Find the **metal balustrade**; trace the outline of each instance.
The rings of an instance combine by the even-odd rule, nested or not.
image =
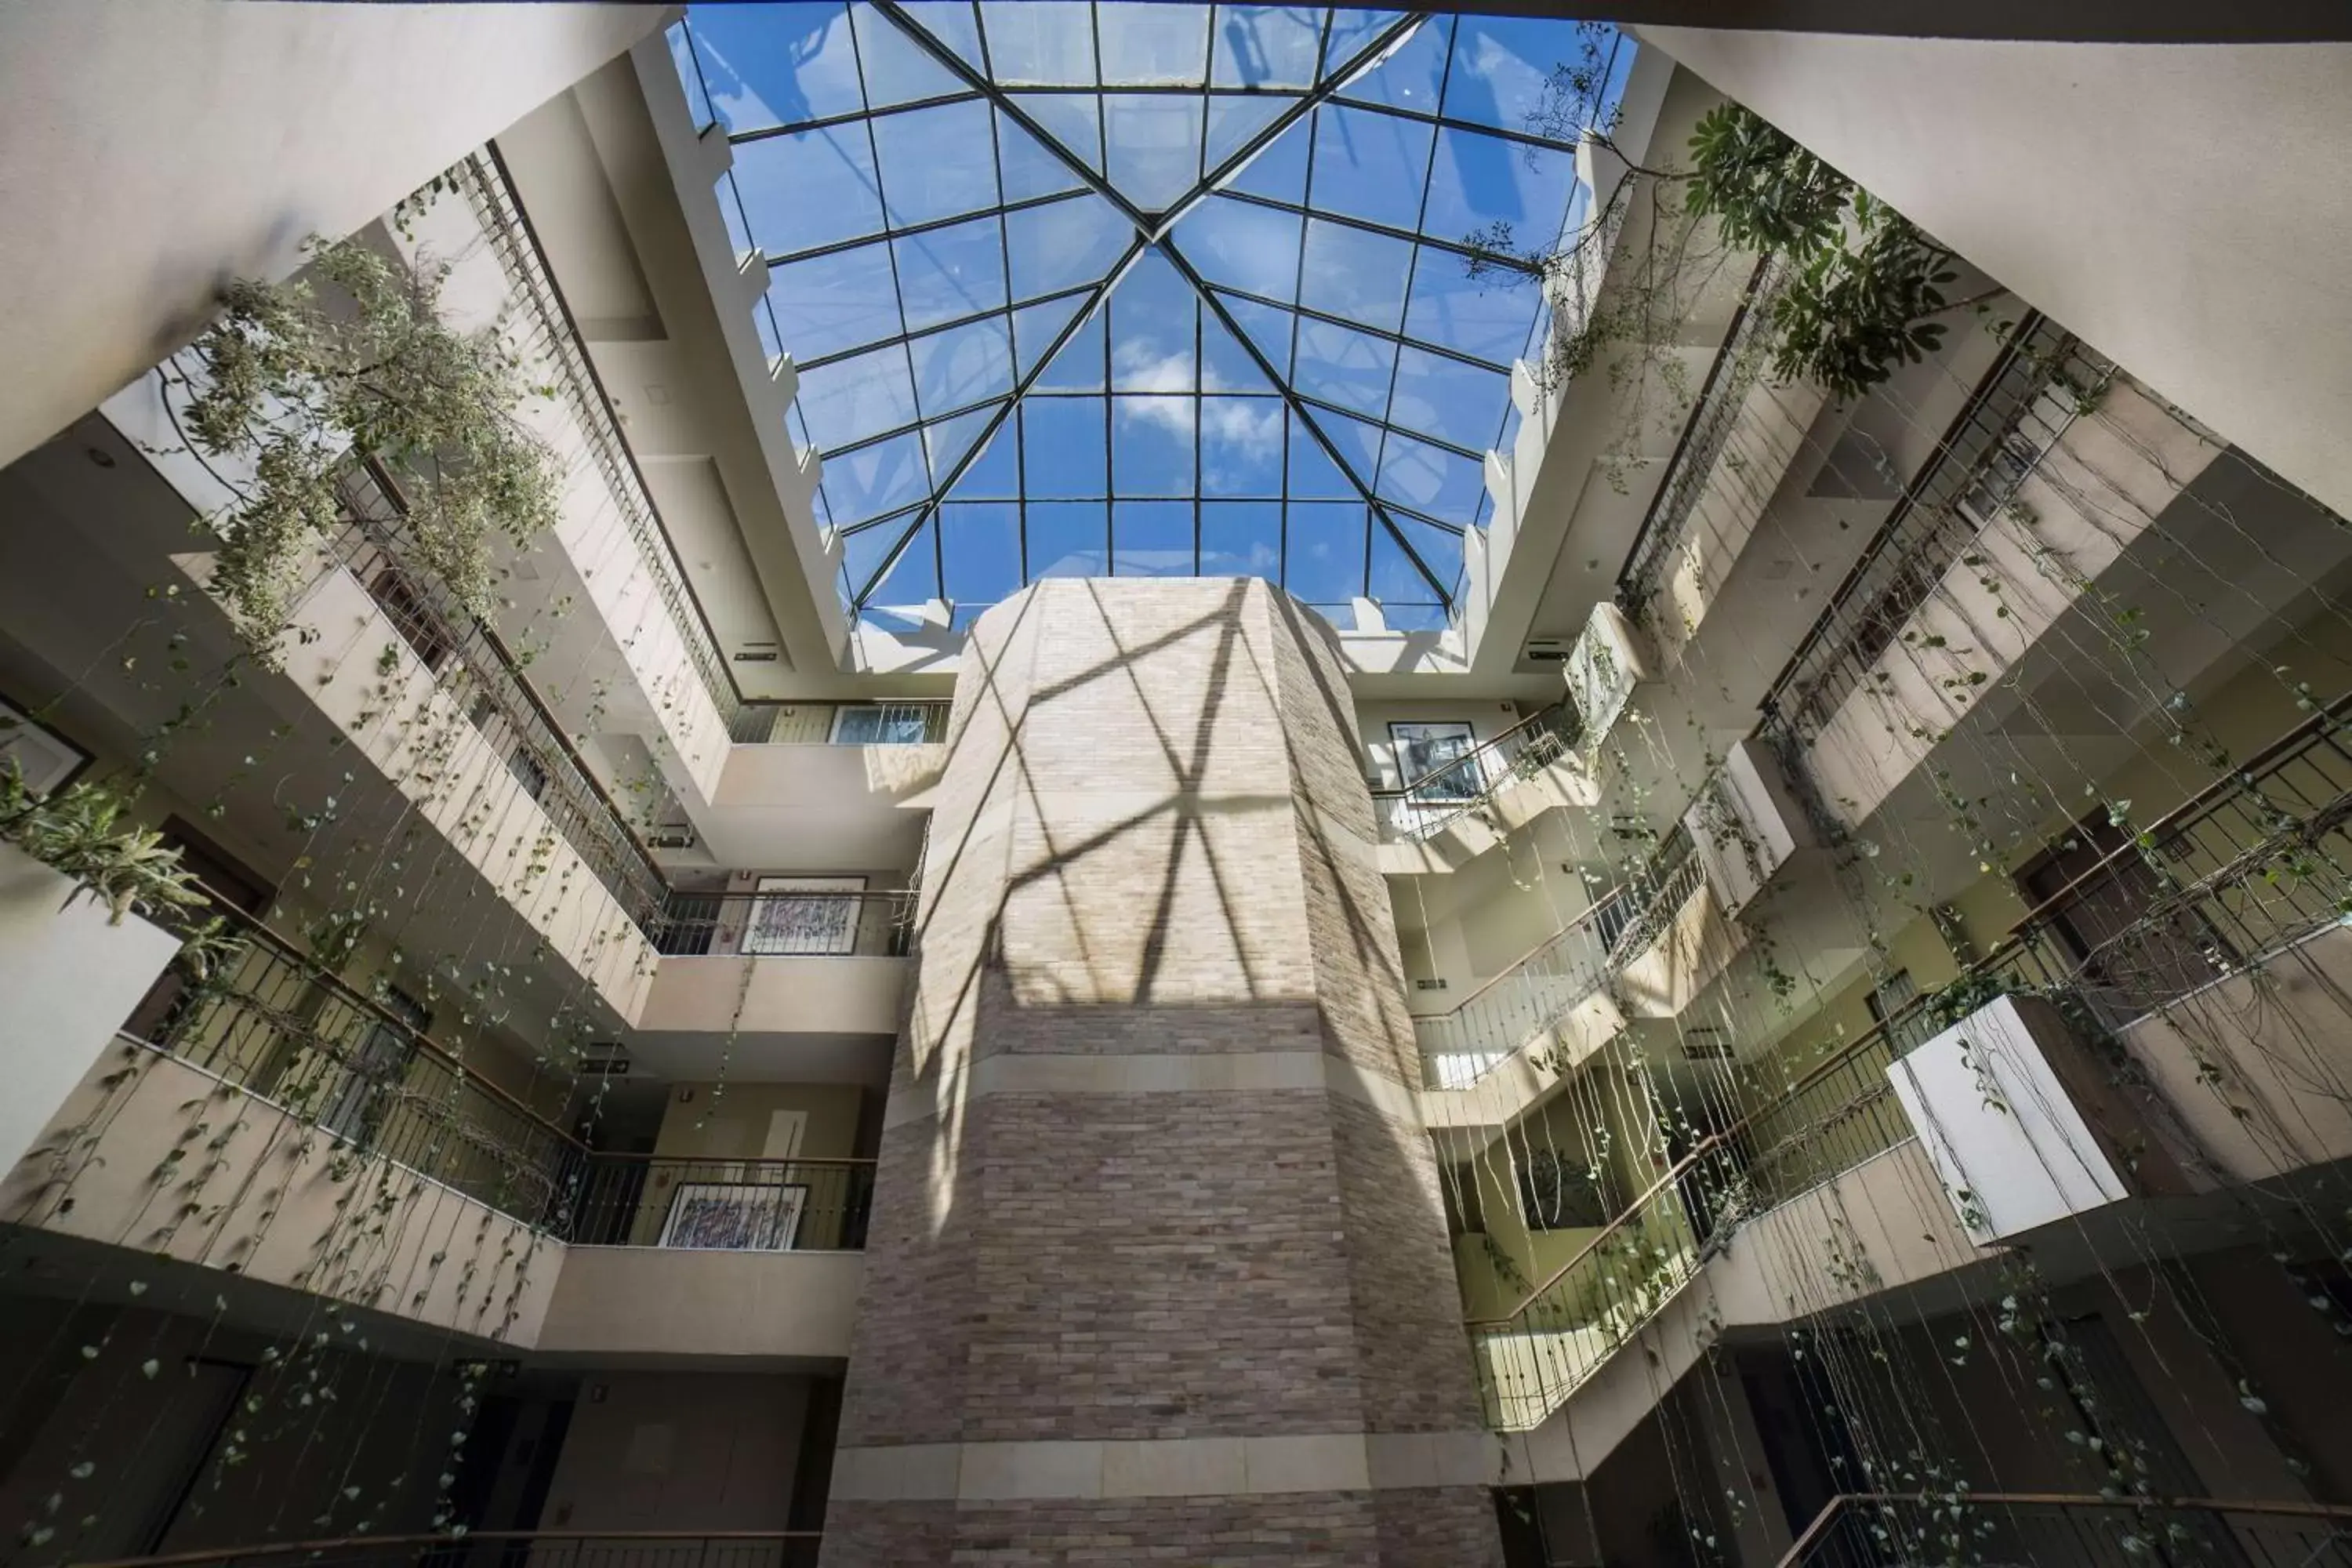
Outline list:
[[[266,1542],[81,1564],[79,1568],[815,1568],[821,1537],[817,1531],[732,1531],[695,1534],[651,1531],[477,1531],[459,1533],[362,1536],[333,1539]]]
[[[730,738],[738,743],[817,743],[876,745],[937,743],[945,741],[951,705],[945,701],[926,701],[744,703],[730,724]]]
[[[1507,1315],[1469,1322],[1490,1420],[1516,1428],[1541,1420],[1699,1268],[1715,1231],[1795,1197],[1915,1137],[1885,1074],[1897,1058],[2007,990],[2078,1002],[2086,1023],[2115,1030],[2341,923],[2352,903],[2352,697],[2326,707],[2106,855],[2021,919],[1999,945],[1944,992],[1920,994],[1783,1085],[1759,1087],[1754,1110],[1701,1142]]]
[[[164,973],[124,1025],[121,1034],[270,1102],[363,1156],[379,1155],[535,1227],[548,1227],[558,1218],[577,1143],[514,1093],[493,1083],[457,1051],[427,1036],[418,1004],[387,989],[382,996],[366,995],[223,900],[204,915],[219,920],[242,946],[200,983],[177,967]],[[183,935],[198,917],[183,914]]]
[[[2038,314],[2021,325],[1779,676],[1765,701],[1765,710],[1808,739],[1824,726],[1969,546],[2010,504],[2020,487],[2114,374],[2114,367]]]
[[[716,637],[694,596],[598,374],[495,146],[459,163],[460,182],[535,330],[528,335],[561,372],[557,385],[575,416],[667,616],[676,631],[699,683],[724,721],[731,722],[741,700]]]
[[[848,891],[784,889],[752,892],[672,891],[649,934],[660,953],[683,956],[902,956],[910,949],[918,896],[913,889]]]
[[[212,910],[180,915],[182,935],[213,917],[240,945],[200,983],[177,967],[159,980],[122,1027],[123,1037],[179,1059],[274,1105],[345,1145],[356,1158],[382,1157],[557,1237],[593,1245],[862,1249],[872,1195],[872,1162],[837,1159],[737,1160],[625,1154],[592,1150],[433,1036],[422,1005],[389,988],[372,995],[337,978],[283,937],[222,900]],[[904,904],[911,894],[877,895],[875,904]]]
[[[2291,1568],[2352,1563],[2352,1508],[2312,1501],[1976,1491],[1962,1487],[1948,1492],[1842,1494],[1832,1499],[1780,1561],[1780,1568],[1886,1568],[1921,1563],[2032,1563],[2040,1568],[2120,1568],[2154,1563],[2181,1568]]]
[[[518,658],[493,628],[451,603],[428,575],[407,567],[398,543],[406,511],[396,474],[372,460],[350,469],[341,489],[352,520],[324,548],[328,562],[348,568],[509,772],[633,921],[642,928],[662,905],[667,889],[661,872],[531,685],[520,674]],[[420,752],[448,749],[463,738],[424,735],[418,742]]]
[[[564,1234],[572,1245],[735,1250],[863,1250],[875,1188],[873,1160],[690,1158],[595,1152],[583,1155]]]
[[[1640,619],[1664,582],[1669,560],[1688,536],[1696,504],[1721,458],[1747,395],[1759,380],[1769,342],[1762,331],[1790,274],[1776,256],[1760,258],[1744,292],[1729,331],[1703,383],[1660,486],[1644,517],[1618,583],[1617,602],[1629,614]]]
[[[1550,706],[1399,788],[1372,788],[1373,807],[1383,837],[1393,839],[1424,840],[1482,807],[1500,791],[1572,757],[1583,731],[1574,706],[1564,701]]]

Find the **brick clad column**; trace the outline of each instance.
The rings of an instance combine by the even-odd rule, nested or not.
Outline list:
[[[1419,1074],[1352,712],[1330,634],[1321,622],[1259,580],[1047,580],[983,615],[969,640],[923,879],[919,973],[897,1057],[823,1561],[826,1568],[896,1568],[963,1562],[1257,1563],[1478,1568],[1500,1561],[1479,1423],[1432,1154],[1411,1097]]]

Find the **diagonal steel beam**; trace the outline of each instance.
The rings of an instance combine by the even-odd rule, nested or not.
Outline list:
[[[1215,187],[1410,36],[1423,22],[1418,15],[1402,16],[1235,150],[1159,216],[1144,212],[1012,100],[1009,93],[932,34],[895,0],[873,0],[874,8],[951,75],[985,98],[1118,211],[1137,231],[1138,240],[1108,275],[1097,293],[1016,387],[1003,410],[947,478],[857,592],[853,607],[862,607],[982,447],[993,437],[1044,369],[1146,247],[1159,244],[1181,277],[1250,357],[1444,604],[1452,607],[1451,588],[1440,583],[1373,493],[1313,418],[1307,405],[1239,327],[1195,269],[1167,237],[1171,225]]]
[[[1087,294],[1078,309],[1024,375],[1018,378],[1001,409],[988,421],[969,449],[937,484],[933,492],[863,584],[856,591],[852,608],[861,608],[896,564],[926,520],[936,514],[945,497],[982,455],[1056,356],[1103,305],[1114,286],[1147,248],[1145,240],[1139,237]]]

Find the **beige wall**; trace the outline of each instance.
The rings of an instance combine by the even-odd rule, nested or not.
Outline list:
[[[866,1092],[855,1085],[693,1082],[672,1088],[654,1152],[661,1157],[751,1159],[761,1157],[773,1115],[779,1112],[802,1112],[807,1119],[799,1153],[808,1159],[845,1159],[856,1155]]]
[[[786,1528],[810,1391],[806,1378],[774,1374],[615,1373],[592,1374],[581,1391],[541,1522],[547,1529],[583,1531],[770,1531]]]

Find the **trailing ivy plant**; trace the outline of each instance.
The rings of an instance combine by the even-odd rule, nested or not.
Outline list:
[[[0,772],[0,836],[55,871],[72,879],[110,910],[110,923],[119,924],[134,910],[156,914],[200,907],[206,901],[203,890],[181,863],[180,850],[164,843],[161,834],[128,819],[130,802],[114,785],[78,781],[43,796],[32,795],[15,763]]]
[[[399,478],[406,508],[401,542],[415,563],[430,573],[472,614],[486,615],[493,605],[492,542],[499,538],[524,544],[555,521],[555,466],[546,447],[516,416],[529,387],[521,360],[498,326],[464,333],[443,321],[439,303],[446,266],[409,266],[357,240],[312,241],[304,270],[286,282],[237,281],[223,294],[224,310],[194,344],[206,368],[182,418],[191,446],[207,457],[239,459],[253,474],[236,500],[210,521],[222,540],[212,582],[257,657],[268,661],[288,624],[310,551],[341,518],[337,478],[354,451],[383,461]]]

